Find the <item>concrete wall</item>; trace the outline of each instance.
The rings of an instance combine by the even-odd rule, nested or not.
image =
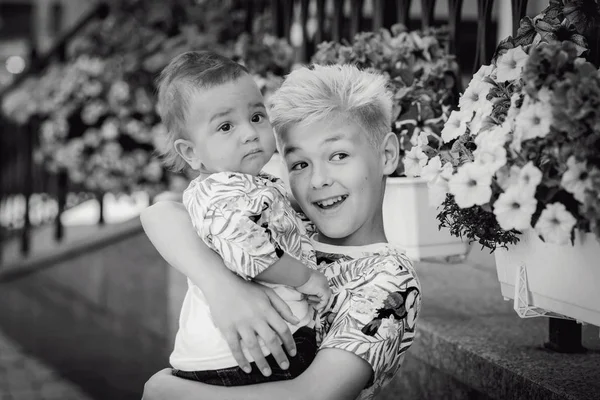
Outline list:
[[[45,265],[44,269],[8,282],[0,283],[0,328],[23,346],[25,350],[46,361],[63,375],[81,386],[97,399],[140,399],[144,382],[155,372],[168,365],[168,355],[172,347],[169,323],[176,320],[169,317],[169,267],[158,255],[139,227],[115,241],[94,244],[93,239],[78,251],[65,251],[65,256],[54,260],[51,266]]]

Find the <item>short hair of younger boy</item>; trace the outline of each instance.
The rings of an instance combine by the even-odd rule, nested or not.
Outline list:
[[[175,171],[180,171],[186,168],[186,163],[175,151],[174,144],[177,139],[188,137],[185,129],[190,97],[199,90],[207,89],[236,80],[249,72],[245,67],[228,58],[211,51],[189,51],[181,54],[173,59],[162,71],[157,80],[158,94],[157,112],[166,128],[163,138],[157,138],[156,143],[157,151],[165,166]]]
[[[359,125],[368,136],[369,143],[375,146],[379,145],[385,136],[391,131],[392,95],[387,87],[388,79],[379,73],[361,70],[353,65],[331,65],[327,66],[313,65],[312,68],[302,67],[291,72],[286,78],[282,85],[269,99],[271,106],[269,111],[270,119],[279,140],[290,128],[340,117],[348,119]]]

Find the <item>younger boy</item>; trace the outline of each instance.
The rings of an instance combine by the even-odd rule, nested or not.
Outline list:
[[[177,57],[162,71],[158,84],[158,109],[167,131],[162,152],[164,163],[177,170],[187,166],[200,174],[183,193],[183,201],[196,231],[206,244],[220,255],[228,268],[244,279],[255,279],[272,287],[288,304],[300,321],[291,327],[300,355],[292,360],[289,370],[278,370],[267,378],[255,368],[248,375],[238,367],[224,337],[214,324],[202,291],[190,281],[181,312],[179,328],[170,360],[176,376],[216,385],[235,386],[296,377],[308,367],[316,352],[314,323],[315,313],[302,294],[316,296],[321,310],[329,300],[330,290],[324,275],[316,270],[314,251],[301,222],[287,199],[284,187],[278,179],[259,173],[275,152],[275,140],[259,88],[244,67],[213,52],[187,52]],[[264,345],[256,349],[246,349],[247,358],[269,354]]]
[[[399,250],[388,244],[383,229],[382,205],[387,175],[394,171],[398,162],[398,140],[391,130],[391,96],[386,90],[386,81],[380,76],[349,66],[315,67],[311,70],[303,68],[293,71],[271,99],[273,106],[270,112],[277,135],[279,148],[288,168],[291,188],[297,202],[316,227],[312,238],[320,268],[328,278],[333,290],[332,306],[323,314],[321,331],[324,335],[316,358],[303,374],[292,380],[235,388],[221,388],[179,380],[162,372],[155,375],[145,386],[145,399],[298,399],[372,399],[394,376],[414,338],[421,297],[419,283],[410,260]],[[245,298],[261,299],[251,284],[238,282],[238,278],[216,273],[216,261],[205,246],[187,240],[191,228],[177,203],[156,204],[143,213],[144,228],[161,253],[168,259],[184,254],[173,265],[185,274],[190,273],[199,265],[212,281],[227,289],[212,293],[206,301],[214,307],[231,298],[229,288]],[[232,312],[219,320],[228,337],[237,337],[238,333],[251,331],[262,337],[273,334],[260,329],[267,320],[273,327],[276,322],[258,307],[240,314],[232,306]],[[161,219],[173,222],[169,227],[160,224]],[[177,238],[169,238],[169,232],[178,232]],[[232,340],[227,343],[234,348],[238,341]]]

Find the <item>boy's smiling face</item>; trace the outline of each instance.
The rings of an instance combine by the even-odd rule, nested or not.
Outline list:
[[[326,243],[341,245],[361,245],[386,241],[383,229],[382,208],[385,180],[385,176],[394,171],[397,159],[391,162],[386,159],[387,152],[374,148],[360,126],[347,119],[335,118],[334,120],[324,121],[291,127],[281,138],[282,150],[289,173],[290,184],[294,197],[306,215],[316,226],[320,234],[319,240]],[[386,136],[386,141],[395,140],[395,136],[391,139]]]

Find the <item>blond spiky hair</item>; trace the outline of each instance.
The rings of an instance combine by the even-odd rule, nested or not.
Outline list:
[[[309,124],[338,117],[347,118],[359,125],[367,135],[371,144],[378,145],[387,133],[391,132],[392,95],[387,88],[387,79],[382,75],[375,72],[364,71],[353,65],[335,65],[325,66],[315,65],[311,68],[301,67],[291,72],[280,87],[268,101],[271,105],[269,114],[280,143],[281,136],[295,126]]]

